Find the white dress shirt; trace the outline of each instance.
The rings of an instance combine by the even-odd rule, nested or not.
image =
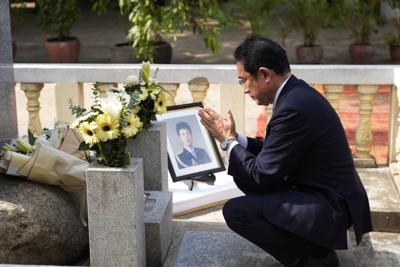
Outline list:
[[[226,158],[229,162],[230,156],[231,150],[232,150],[234,146],[239,145],[246,149],[247,147],[247,137],[241,134],[239,134],[237,140],[237,141],[232,142],[229,146],[226,153]],[[274,110],[277,100],[283,88],[291,76],[291,73],[286,80],[281,84],[276,93],[274,97],[272,110],[273,109]]]

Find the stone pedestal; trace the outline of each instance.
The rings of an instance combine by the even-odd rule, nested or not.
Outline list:
[[[143,159],[144,171],[144,190],[164,191],[168,191],[168,163],[167,146],[166,123],[164,122],[153,121],[151,127],[142,132],[134,139],[128,141],[127,151],[129,151],[133,157],[138,157]]]
[[[100,165],[93,165],[86,171],[87,182],[88,224],[89,230],[90,266],[146,266],[145,247],[144,208],[143,171],[143,164],[142,159],[132,158],[129,166],[122,168],[105,167]]]
[[[2,0],[0,3],[0,151],[3,144],[13,138],[17,138],[18,134],[16,106],[14,84],[13,61],[12,51],[12,47],[10,26],[9,5],[9,0]]]
[[[170,246],[172,234],[172,193],[168,192],[152,191],[147,191],[149,195],[145,202],[144,216],[145,222],[146,244],[146,261],[148,266],[162,266],[166,258]]]

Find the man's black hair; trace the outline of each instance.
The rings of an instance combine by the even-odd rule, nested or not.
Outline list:
[[[290,71],[290,67],[286,52],[280,45],[273,41],[267,38],[259,37],[254,35],[245,39],[236,49],[234,53],[235,60],[243,64],[245,71],[250,73],[252,76],[256,76],[257,72],[260,67],[265,67],[272,70],[279,75],[282,75]]]
[[[178,136],[180,135],[179,131],[182,129],[188,129],[191,134],[192,134],[192,132],[191,128],[188,123],[184,122],[185,121],[181,121],[177,123],[176,126],[176,131]]]

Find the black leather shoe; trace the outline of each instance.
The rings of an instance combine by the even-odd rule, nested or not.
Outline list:
[[[333,249],[327,256],[321,258],[317,258],[310,255],[303,258],[300,262],[295,265],[297,267],[338,267],[339,265],[339,261],[336,253]]]

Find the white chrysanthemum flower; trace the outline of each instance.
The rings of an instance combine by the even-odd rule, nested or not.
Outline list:
[[[139,84],[139,78],[135,75],[132,75],[128,76],[126,83],[126,86],[131,87],[129,86],[134,86]]]
[[[123,105],[119,98],[121,95],[123,98],[123,94],[117,93],[107,92],[106,96],[105,97],[100,99],[99,102],[101,108],[100,108],[104,113],[108,113],[113,119],[118,120],[119,120],[123,107]],[[129,94],[128,97],[129,99]]]
[[[76,119],[70,126],[70,128],[77,128],[81,123],[85,121],[89,118],[93,116],[97,116],[98,114],[98,112],[90,112],[80,117],[76,118]]]
[[[131,97],[128,93],[126,93],[125,89],[121,89],[118,95],[118,96],[122,98],[126,104],[129,104]]]

